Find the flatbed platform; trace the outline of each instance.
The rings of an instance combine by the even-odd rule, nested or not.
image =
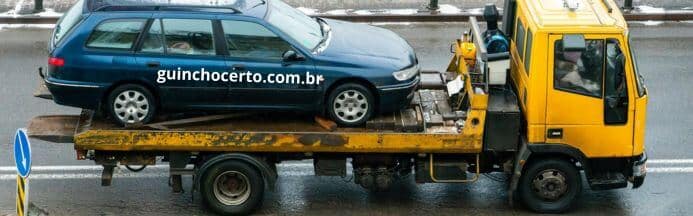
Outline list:
[[[55,142],[74,143],[75,150],[128,151],[213,151],[236,152],[290,152],[375,153],[480,153],[482,148],[483,131],[487,100],[487,96],[482,94],[476,95],[471,91],[461,92],[469,98],[469,105],[466,111],[453,112],[445,90],[423,89],[418,91],[410,108],[396,113],[379,116],[368,122],[366,126],[354,128],[326,128],[317,123],[312,116],[289,113],[241,113],[204,117],[199,117],[199,121],[177,120],[169,121],[172,125],[162,122],[134,127],[123,127],[116,125],[109,120],[98,117],[92,110],[83,110],[80,115],[40,116],[33,118],[28,128],[31,137]],[[458,119],[450,120],[450,115]]]

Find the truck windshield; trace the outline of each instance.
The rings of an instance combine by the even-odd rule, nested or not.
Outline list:
[[[66,33],[70,31],[74,25],[80,21],[82,16],[83,6],[84,5],[83,0],[79,0],[61,17],[56,25],[54,30],[53,35],[51,42],[51,47],[55,47],[55,46],[66,34]]]
[[[630,48],[630,52],[631,60],[635,74],[637,91],[638,91],[638,96],[641,97],[647,94],[645,85],[644,80],[642,76],[639,72],[636,55],[632,48],[632,44],[633,44],[631,39],[629,36],[628,40]]]
[[[278,28],[296,41],[305,48],[311,50],[321,43],[323,37],[322,30],[319,22],[315,19],[313,19],[306,15],[302,12],[288,5],[280,0],[275,0],[270,3],[269,13],[267,20],[270,24]]]

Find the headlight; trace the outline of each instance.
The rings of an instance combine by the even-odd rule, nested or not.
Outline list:
[[[404,81],[409,79],[413,77],[419,73],[420,68],[418,64],[413,66],[399,71],[393,72],[393,75],[396,80],[400,81]]]

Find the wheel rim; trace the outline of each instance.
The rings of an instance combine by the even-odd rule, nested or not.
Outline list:
[[[226,171],[216,177],[213,186],[215,198],[225,205],[239,205],[247,201],[250,196],[251,188],[248,178],[245,174],[235,171]]]
[[[532,184],[532,188],[535,194],[539,197],[545,200],[551,201],[555,201],[561,198],[565,195],[568,190],[568,184],[564,173],[558,170],[554,169],[547,169],[542,172],[538,173],[533,179]]]
[[[146,117],[149,112],[150,108],[149,102],[145,96],[141,92],[133,90],[122,91],[114,100],[113,107],[116,116],[120,121],[128,123],[135,123],[140,122]]]
[[[348,122],[357,122],[363,119],[366,115],[369,108],[368,100],[364,94],[356,90],[347,90],[338,94],[333,103],[333,109],[335,114],[341,121]]]

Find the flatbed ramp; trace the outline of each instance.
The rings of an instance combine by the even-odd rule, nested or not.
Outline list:
[[[185,123],[174,127],[161,127],[161,122],[134,128],[117,126],[109,120],[98,117],[90,110],[83,110],[80,115],[38,116],[31,120],[28,131],[32,137],[55,142],[74,143],[75,150],[129,151],[185,151],[202,152],[206,151],[233,152],[299,152],[364,153],[477,153],[481,152],[487,100],[487,95],[475,95],[468,90],[469,106],[462,116],[454,114],[449,105],[447,93],[442,90],[419,90],[410,108],[394,113],[374,118],[365,127],[353,128],[338,128],[330,129],[323,127],[310,117],[299,115],[268,113],[258,113],[246,115],[238,115],[227,118],[213,118],[199,123],[176,120]],[[406,125],[419,125],[413,128]],[[447,119],[442,116],[452,116]]]

